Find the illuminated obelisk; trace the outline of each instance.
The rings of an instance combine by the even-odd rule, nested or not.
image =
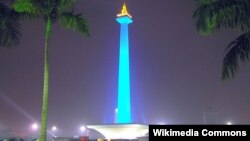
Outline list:
[[[118,86],[118,108],[117,123],[131,123],[130,94],[130,78],[129,59],[129,34],[128,25],[133,22],[132,20],[132,16],[128,13],[127,8],[125,3],[124,3],[120,14],[117,14],[116,22],[120,23],[120,46],[119,63],[119,67]]]
[[[148,133],[149,129],[148,125],[137,124],[133,123],[131,118],[130,95],[130,86],[129,53],[129,38],[128,25],[133,22],[132,17],[128,12],[125,4],[123,4],[122,10],[120,14],[118,14],[116,20],[120,25],[120,44],[119,65],[118,88],[118,106],[115,110],[115,124],[99,125],[88,125],[87,127],[91,129],[93,129],[97,131],[107,139],[126,139],[124,140],[131,139],[137,139],[144,136]]]

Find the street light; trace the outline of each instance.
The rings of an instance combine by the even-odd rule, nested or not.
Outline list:
[[[233,122],[229,121],[225,124],[230,125],[232,125],[232,123]]]
[[[31,128],[34,132],[35,131],[38,129],[38,124],[37,123],[33,123],[31,126]]]
[[[167,124],[163,121],[158,122],[158,125],[163,125]]]
[[[52,126],[51,130],[54,132],[57,131],[57,127],[56,126]]]
[[[80,125],[80,131],[83,132],[86,130],[86,127],[82,125],[81,127]]]
[[[86,136],[88,136],[89,132],[89,131],[86,126],[82,126],[84,125],[80,126],[80,129],[81,135]]]
[[[37,131],[39,127],[39,124],[37,123],[33,123],[30,128],[31,128],[32,132],[33,131],[32,135],[31,135],[33,139],[32,140],[36,141],[37,139],[38,134]]]

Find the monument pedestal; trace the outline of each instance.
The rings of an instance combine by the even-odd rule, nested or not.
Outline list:
[[[97,131],[105,137],[105,139],[138,139],[142,137],[145,137],[149,131],[149,127],[148,125],[136,124],[111,124],[109,125],[91,125],[87,126],[87,128],[96,130]]]

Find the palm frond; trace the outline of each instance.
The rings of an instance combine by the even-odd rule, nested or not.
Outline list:
[[[197,30],[203,34],[208,34],[212,33],[217,29],[236,29],[241,31],[245,31],[249,29],[250,27],[250,1],[248,0],[196,0],[198,7],[194,12],[193,17],[195,21],[197,29]]]
[[[238,71],[239,67],[239,61],[243,62],[243,63],[250,60],[249,55],[250,57],[250,41],[249,43],[250,36],[250,32],[247,32],[241,35],[229,44],[226,50],[226,54],[223,60],[222,73],[222,80],[228,79],[235,76],[235,73]]]
[[[7,46],[5,47],[15,46],[20,43],[21,34],[20,31],[20,24],[17,22],[13,22],[9,21],[3,24],[2,23],[0,24],[5,26],[5,28],[1,27],[0,30],[0,46]]]
[[[39,9],[42,8],[38,6],[38,1],[34,0],[16,0],[13,5],[13,8],[18,12],[23,12],[35,15],[36,15],[43,9]]]
[[[20,31],[19,14],[12,9],[2,4],[0,4],[0,46],[8,46],[6,47],[17,45],[20,41],[21,35]]]
[[[198,5],[208,5],[217,0],[195,0]]]
[[[90,34],[88,28],[88,23],[86,19],[81,16],[81,14],[74,14],[71,12],[67,12],[69,13],[63,13],[60,19],[60,22],[63,27],[68,29],[72,29],[72,30],[77,32],[81,34],[82,35],[90,36]]]
[[[74,3],[75,5],[76,0],[60,0],[59,8],[59,12],[61,13],[66,12],[68,12],[72,10]]]
[[[67,12],[72,11],[73,6],[75,2],[75,0],[51,0],[51,3],[49,5],[48,12],[49,10],[48,15],[52,21],[52,23],[56,22],[56,20],[57,22],[61,14]]]

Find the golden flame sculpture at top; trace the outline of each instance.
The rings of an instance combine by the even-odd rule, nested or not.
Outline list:
[[[128,16],[130,18],[132,18],[132,16],[128,13],[127,8],[125,3],[124,3],[120,14],[117,14],[117,17]]]

